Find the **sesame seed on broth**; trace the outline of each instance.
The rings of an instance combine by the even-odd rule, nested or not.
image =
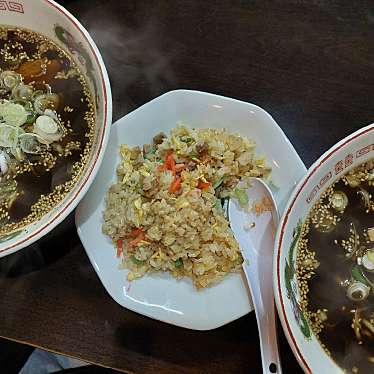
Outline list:
[[[95,112],[91,94],[83,75],[69,55],[50,40],[41,35],[28,30],[0,27],[0,235],[6,234],[38,220],[60,202],[72,189],[80,177],[88,161],[95,135]],[[14,130],[18,137],[18,143],[14,143],[11,137],[12,142],[6,143],[1,137]],[[27,143],[25,134],[31,135],[32,151],[25,149]],[[17,88],[30,91],[22,91],[25,96],[15,97]],[[22,113],[26,113],[26,117],[18,123],[13,123],[19,119]],[[22,138],[26,144],[22,146]],[[13,86],[15,80],[18,86]]]
[[[362,373],[374,372],[374,237],[370,234],[374,228],[374,159],[348,172],[329,188],[315,204],[303,225],[297,249],[296,274],[300,297],[300,305],[314,333],[327,353],[347,372]]]

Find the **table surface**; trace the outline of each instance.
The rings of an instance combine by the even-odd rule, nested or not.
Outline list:
[[[202,1],[182,0],[128,1],[106,0],[73,0],[62,2],[86,27],[102,52],[112,83],[114,120],[168,90],[179,88],[197,89],[236,98],[257,104],[272,114],[291,141],[307,166],[338,140],[372,121],[374,105],[373,85],[374,45],[374,9],[370,1],[282,0],[270,1],[262,0]],[[259,342],[254,312],[217,330],[205,332],[189,331],[152,320],[129,311],[116,304],[105,291],[89,262],[75,230],[72,214],[49,235],[31,247],[0,260],[0,336],[80,358],[97,364],[135,373],[256,373],[261,371]],[[280,333],[283,373],[301,372],[282,333]]]

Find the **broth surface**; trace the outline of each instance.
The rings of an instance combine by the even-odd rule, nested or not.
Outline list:
[[[77,182],[88,160],[94,137],[95,114],[92,98],[85,79],[82,73],[68,54],[50,40],[39,34],[27,30],[0,27],[0,185],[0,235],[7,234],[39,219],[61,201]],[[21,116],[24,110],[27,114],[27,122],[14,122]],[[19,139],[12,142],[13,138]]]
[[[302,297],[301,306],[308,319],[314,333],[318,338],[328,354],[346,371],[356,373],[365,373],[374,372],[374,275],[372,263],[374,259],[374,177],[374,164],[373,160],[356,169],[337,181],[322,197],[313,208],[302,229],[302,234],[298,244],[297,267],[297,278]]]

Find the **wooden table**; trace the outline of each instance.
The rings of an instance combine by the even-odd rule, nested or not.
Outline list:
[[[307,166],[338,140],[372,120],[374,107],[373,83],[374,49],[374,9],[371,2],[308,0],[267,1],[243,0],[224,1],[160,0],[151,1],[73,0],[62,3],[81,20],[95,40],[104,57],[112,83],[114,114],[114,121],[149,100],[171,89],[188,88],[211,92],[255,103],[270,112],[293,143]],[[108,296],[91,266],[75,231],[73,216],[37,244],[0,261],[0,336],[80,358],[84,360],[134,373],[257,373],[261,371],[259,344],[255,318],[253,313],[217,330],[205,332],[188,331],[143,317],[120,307]],[[280,335],[284,374],[301,372],[283,335]]]

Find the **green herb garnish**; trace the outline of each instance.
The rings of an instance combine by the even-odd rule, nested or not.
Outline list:
[[[30,114],[27,116],[26,123],[27,123],[29,124],[34,123],[34,120],[35,122],[37,116],[35,115],[37,114]]]
[[[362,271],[362,269],[358,266],[360,265],[355,265],[352,269],[351,274],[353,279],[362,283],[368,286],[368,287],[372,287],[374,286],[373,284],[366,276]]]
[[[193,138],[189,136],[181,136],[180,139],[182,142],[188,143],[193,141]]]
[[[138,260],[135,256],[131,256],[130,258],[133,263],[137,265],[141,265],[144,264],[145,261],[141,260]]]
[[[222,177],[220,178],[214,182],[212,186],[213,186],[214,189],[218,188],[222,183],[224,179],[224,177]]]
[[[156,148],[151,148],[144,156],[145,159],[148,159],[148,157],[155,154],[156,152]]]
[[[241,207],[245,207],[248,205],[249,201],[246,191],[239,188],[235,188],[234,193],[235,196],[239,202],[239,203]]]
[[[178,259],[174,261],[174,263],[176,268],[180,268],[183,264],[183,262],[182,258],[178,258]]]
[[[217,208],[222,207],[221,202],[218,198],[212,207],[212,208],[219,209]]]
[[[199,154],[195,152],[193,152],[193,151],[189,153],[188,156],[193,159],[197,159],[198,161]]]

